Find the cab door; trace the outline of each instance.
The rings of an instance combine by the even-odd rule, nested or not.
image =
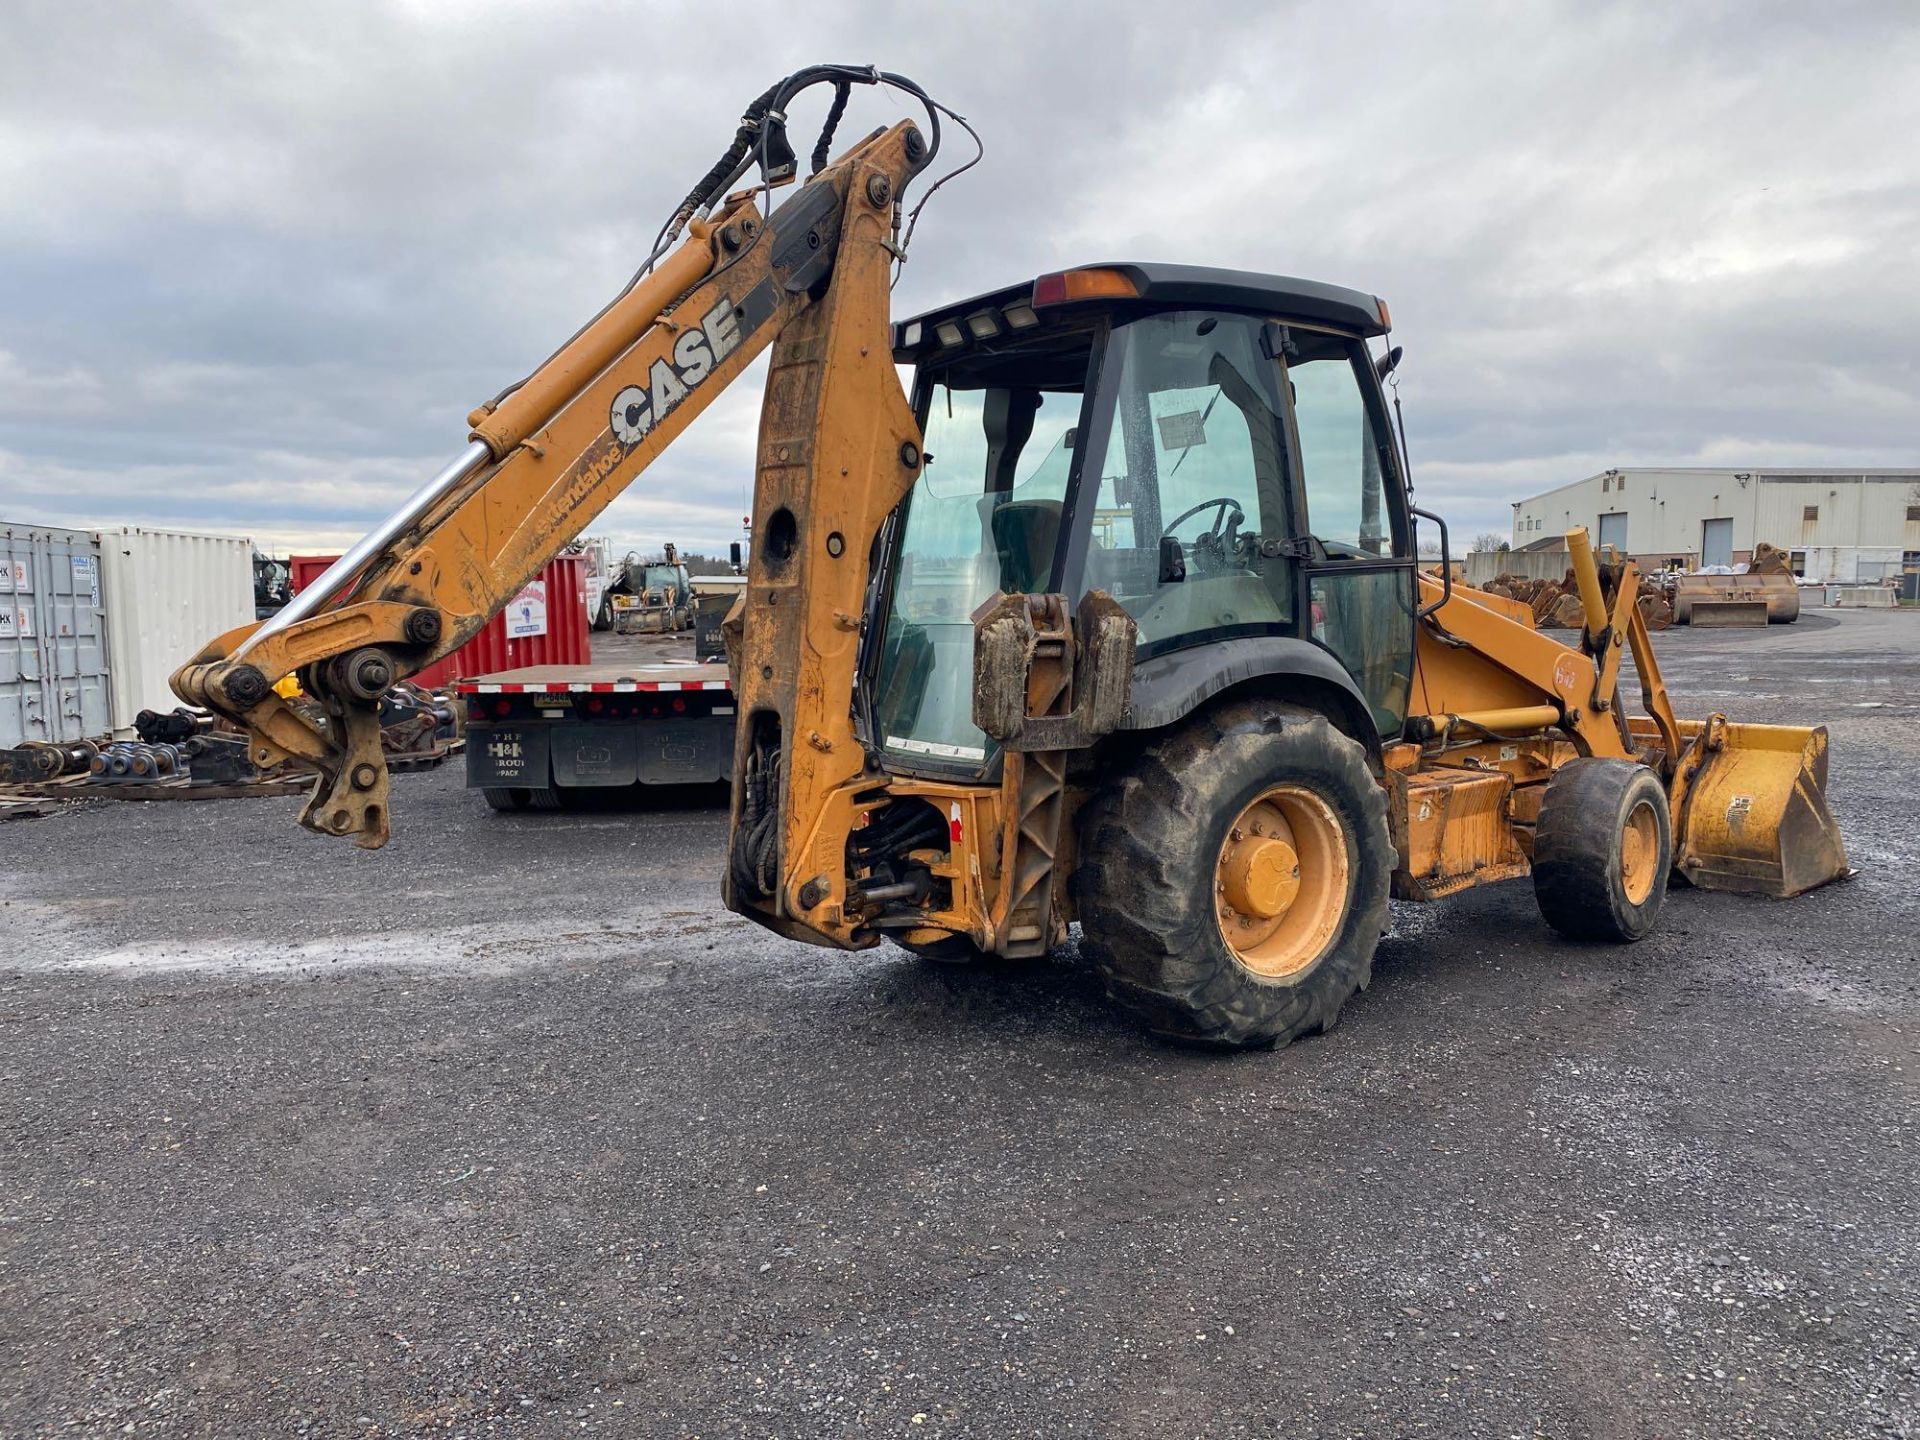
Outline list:
[[[1337,657],[1359,686],[1384,740],[1399,737],[1405,722],[1413,667],[1417,561],[1404,490],[1372,363],[1363,341],[1351,337],[1290,327],[1282,346],[1288,419],[1297,461],[1305,634]]]

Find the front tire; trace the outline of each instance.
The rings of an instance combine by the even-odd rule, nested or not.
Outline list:
[[[1082,860],[1075,879],[1084,948],[1114,1000],[1159,1034],[1219,1047],[1278,1045],[1333,1026],[1346,1000],[1369,981],[1374,952],[1383,930],[1394,858],[1383,792],[1369,769],[1365,749],[1312,710],[1272,701],[1245,699],[1203,713],[1149,746],[1089,804],[1083,820]]]
[[[1569,939],[1629,943],[1643,939],[1654,927],[1665,896],[1672,862],[1670,813],[1666,794],[1656,771],[1635,761],[1587,757],[1568,761],[1549,779],[1535,831],[1532,869],[1536,900],[1545,921]]]

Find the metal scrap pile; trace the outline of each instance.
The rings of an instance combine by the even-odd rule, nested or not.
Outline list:
[[[1485,588],[1488,593],[1520,601],[1531,608],[1536,626],[1541,628],[1578,629],[1584,622],[1584,610],[1576,590],[1573,573],[1570,569],[1560,581],[1545,579],[1523,579],[1504,572]],[[1637,605],[1649,630],[1664,630],[1674,622],[1671,594],[1652,577],[1644,576],[1640,578]]]
[[[256,765],[245,736],[205,711],[179,706],[171,711],[142,710],[134,720],[137,739],[54,743],[31,741],[0,753],[0,816],[45,813],[44,801],[102,795],[138,799],[195,798],[212,795],[291,793],[305,787],[311,775],[284,764]],[[461,749],[459,713],[450,696],[405,682],[392,688],[381,704],[383,750],[395,770],[430,768]],[[311,703],[296,695],[292,703],[303,707]],[[324,727],[324,715],[313,717]]]

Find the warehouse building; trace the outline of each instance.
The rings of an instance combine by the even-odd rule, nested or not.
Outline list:
[[[1610,544],[1636,557],[1648,569],[1675,563],[1690,568],[1744,564],[1756,543],[1766,541],[1788,552],[1793,570],[1810,582],[1873,583],[1920,570],[1920,469],[1832,472],[1821,469],[1620,468],[1606,471],[1513,504],[1513,551],[1546,553],[1563,549],[1565,531],[1583,525],[1600,545]]]

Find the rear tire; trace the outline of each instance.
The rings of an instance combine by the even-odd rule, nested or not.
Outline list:
[[[1653,929],[1666,892],[1672,860],[1670,818],[1666,793],[1656,772],[1638,762],[1587,757],[1566,762],[1549,780],[1536,828],[1532,860],[1535,895],[1542,916],[1553,929],[1570,939],[1630,943],[1642,939]]]
[[[528,791],[528,807],[534,810],[553,812],[566,808],[564,793],[554,787],[542,787]]]
[[[1368,767],[1366,750],[1311,709],[1269,701],[1246,700],[1205,712],[1150,745],[1096,796],[1083,816],[1081,863],[1075,881],[1084,947],[1113,1000],[1159,1034],[1223,1048],[1281,1044],[1332,1027],[1348,997],[1368,983],[1375,949],[1384,929],[1394,855],[1383,792]],[[1245,874],[1269,866],[1270,900],[1247,899]],[[1285,831],[1289,847],[1274,873],[1274,850],[1249,857],[1242,845],[1269,846]],[[1246,918],[1240,907],[1274,911],[1263,920]]]
[[[523,788],[484,787],[482,793],[487,805],[496,811],[506,813],[516,812],[527,807],[529,793]]]

